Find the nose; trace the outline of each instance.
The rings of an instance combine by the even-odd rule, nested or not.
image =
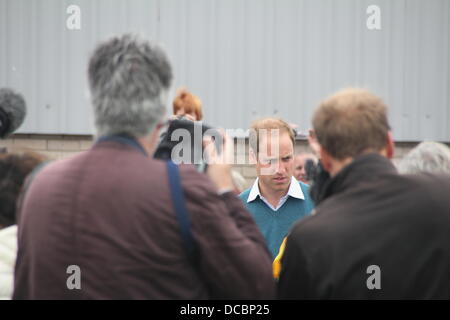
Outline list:
[[[286,168],[283,162],[282,161],[278,161],[275,168],[275,173],[278,174],[285,174],[286,172]]]

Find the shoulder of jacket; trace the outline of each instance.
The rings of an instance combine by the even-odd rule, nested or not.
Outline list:
[[[193,165],[180,165],[179,168],[180,177],[182,186],[184,190],[190,193],[194,192],[196,194],[202,194],[206,195],[217,194],[217,189],[213,182],[209,178],[205,173],[198,172]]]

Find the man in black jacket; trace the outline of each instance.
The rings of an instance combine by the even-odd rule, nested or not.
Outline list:
[[[301,221],[292,230],[288,238],[282,262],[278,293],[280,299],[450,299],[450,198],[448,194],[450,187],[450,176],[425,174],[421,175],[399,175],[389,159],[393,156],[394,146],[386,114],[386,108],[382,100],[365,90],[357,89],[345,89],[322,102],[313,117],[313,125],[321,150],[321,161],[325,170],[329,172],[331,177],[322,188],[320,203],[316,208],[316,214]]]

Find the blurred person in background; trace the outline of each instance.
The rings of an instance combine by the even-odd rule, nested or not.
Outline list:
[[[309,185],[314,176],[315,168],[318,163],[318,159],[314,154],[310,153],[303,152],[298,154],[294,158],[294,176],[297,180]]]
[[[309,187],[305,184],[296,180],[293,176],[294,170],[294,149],[295,139],[294,132],[290,125],[281,119],[273,118],[265,118],[254,122],[251,127],[250,134],[250,156],[256,164],[257,177],[252,187],[243,192],[240,197],[252,215],[265,238],[268,247],[274,259],[277,255],[281,244],[292,225],[300,219],[310,214],[313,208],[313,204],[309,194]]]
[[[14,299],[269,299],[274,297],[275,285],[271,276],[271,258],[262,236],[250,215],[234,193],[229,164],[219,162],[208,166],[207,175],[199,173],[192,165],[177,166],[171,161],[161,161],[151,157],[156,146],[165,111],[166,99],[172,80],[172,68],[164,51],[147,41],[131,35],[122,35],[99,44],[90,58],[88,70],[89,83],[98,139],[90,150],[51,164],[37,174],[25,194],[19,217],[19,237],[14,292]],[[225,139],[222,148],[222,154],[229,156],[233,152],[232,143]],[[218,153],[210,149],[209,157],[213,159]]]
[[[191,93],[184,88],[177,90],[177,94],[173,102],[173,114],[161,129],[159,141],[153,156],[157,159],[166,160],[171,159],[176,162],[195,164],[198,171],[205,172],[206,166],[203,160],[203,155],[204,151],[202,141],[205,137],[206,130],[213,129],[202,122],[203,117],[201,100],[196,96]],[[182,148],[184,152],[188,151],[190,154],[173,155],[173,151],[177,146],[178,149]],[[184,137],[177,136],[181,131],[186,132],[188,136]],[[182,159],[175,159],[178,155]],[[195,137],[197,133],[201,137]]]
[[[18,153],[0,154],[0,299],[10,299],[13,291],[13,277],[17,251],[17,239],[16,208],[17,202],[26,178],[30,172],[43,162],[44,158],[39,155],[34,153],[27,152],[25,153]]]
[[[450,177],[443,175],[399,175],[391,160],[394,153],[394,144],[387,117],[387,108],[382,100],[366,90],[350,88],[339,91],[323,101],[316,110],[313,117],[313,126],[317,141],[320,145],[320,158],[324,168],[330,175],[330,179],[324,186],[315,213],[296,224],[288,235],[281,265],[278,292],[279,299],[450,299],[450,293],[450,216],[449,212],[450,204]]]
[[[171,117],[180,118],[184,117],[189,120],[196,121],[201,121],[203,118],[202,107],[202,103],[200,99],[195,95],[190,92],[185,88],[180,88],[178,91],[176,96],[173,102],[173,116]]]
[[[213,128],[200,122],[203,118],[202,103],[199,97],[191,93],[185,88],[179,88],[172,104],[173,108],[173,114],[166,125],[162,130],[160,141],[154,155],[155,158],[165,160],[172,158],[172,151],[174,147],[184,144],[184,150],[191,149],[191,160],[196,166],[197,170],[202,172],[206,171],[207,165],[203,163],[203,159],[195,158],[195,151],[196,145],[195,136],[196,130],[202,134],[201,140],[206,139],[205,131]],[[245,188],[245,179],[236,171],[232,170],[231,172],[235,188],[233,191],[239,195]],[[172,138],[172,134],[178,129],[184,129],[188,131],[191,137],[190,141],[180,141],[176,138]],[[202,156],[204,152],[203,144],[198,144],[198,155]]]
[[[422,172],[437,173],[450,173],[450,148],[446,145],[441,143],[429,141],[426,141],[421,143],[411,150],[399,163],[398,168],[400,173],[413,174]]]

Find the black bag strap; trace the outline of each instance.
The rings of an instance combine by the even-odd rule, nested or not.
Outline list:
[[[180,180],[179,169],[177,165],[170,160],[166,162],[169,180],[170,189],[171,189],[172,200],[176,214],[177,219],[181,229],[181,234],[185,245],[189,253],[189,257],[195,261],[196,249],[195,242],[191,232],[191,228],[185,201],[184,195],[181,184]]]

